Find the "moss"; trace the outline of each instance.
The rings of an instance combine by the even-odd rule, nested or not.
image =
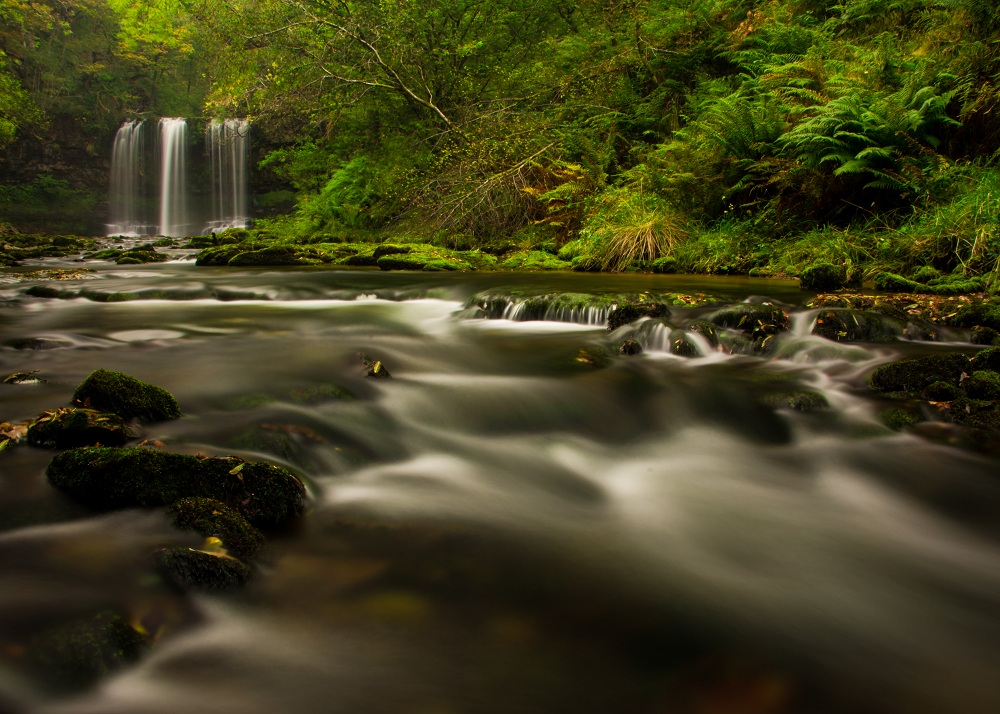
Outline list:
[[[687,325],[688,331],[699,334],[706,339],[713,348],[719,347],[719,338],[715,326],[711,323],[705,320],[700,320]]]
[[[117,259],[116,263],[120,265],[141,264],[145,261],[140,260],[133,257],[124,256]]]
[[[996,372],[1000,372],[1000,348],[991,347],[980,351],[972,358],[972,365],[975,370],[988,370]]]
[[[111,413],[105,413],[90,409],[63,408],[43,413],[29,426],[27,432],[28,443],[34,446],[62,449],[96,445],[113,446],[123,446],[133,435],[128,426],[119,415]]]
[[[951,383],[939,380],[932,383],[925,388],[920,396],[928,401],[943,402],[951,401],[959,397],[961,393],[958,387]]]
[[[225,266],[229,264],[229,261],[245,250],[238,245],[226,244],[213,247],[205,248],[198,253],[195,263],[198,266]]]
[[[535,250],[529,251],[518,251],[507,255],[500,264],[500,268],[507,270],[536,271],[569,270],[570,264],[546,251]]]
[[[883,272],[876,275],[874,281],[874,286],[876,290],[885,292],[908,293],[917,293],[928,292],[928,286],[908,279],[893,273]]]
[[[728,306],[712,314],[709,318],[710,322],[717,326],[737,329],[747,334],[754,340],[764,339],[789,329],[790,323],[789,318],[781,308],[770,304],[758,304],[743,303],[736,305]]]
[[[381,244],[373,250],[372,255],[376,260],[384,256],[393,255],[400,255],[412,253],[412,247],[392,244]]]
[[[435,259],[427,262],[423,267],[423,271],[439,272],[461,270],[460,264],[458,264],[441,259]]]
[[[146,641],[128,622],[122,614],[108,610],[81,617],[51,628],[32,638],[26,648],[26,661],[48,684],[66,690],[80,689],[93,684],[103,677],[137,661],[146,649]]]
[[[252,560],[258,555],[264,543],[263,535],[238,512],[219,500],[206,498],[184,498],[171,505],[169,512],[175,526],[181,529],[194,531],[205,538],[215,537],[222,541],[225,548],[236,557],[246,560]]]
[[[969,358],[963,354],[931,355],[930,356],[893,362],[876,368],[871,374],[870,381],[872,388],[882,392],[896,392],[908,395],[917,395],[934,383],[939,382],[957,386],[962,376],[970,367]]]
[[[916,282],[926,284],[930,284],[932,281],[940,279],[943,275],[938,270],[931,266],[924,265],[914,271],[910,276],[911,279]]]
[[[820,262],[812,265],[804,269],[800,276],[800,289],[822,292],[831,291],[843,288],[847,281],[847,273],[845,268],[828,262]]]
[[[126,419],[138,419],[142,421],[151,422],[177,418],[181,416],[179,406],[173,396],[165,390],[120,372],[100,369],[90,374],[73,394],[73,403],[78,406],[114,413]]]
[[[791,390],[767,395],[762,400],[764,404],[777,408],[786,408],[802,412],[811,412],[829,408],[829,402],[823,394],[809,390]]]
[[[219,500],[239,512],[254,525],[262,526],[278,524],[303,513],[305,490],[302,482],[284,468],[262,462],[247,462],[237,458],[200,458],[143,448],[84,447],[63,452],[50,462],[46,475],[52,484],[88,505],[105,510],[138,506],[153,507],[172,504],[186,497],[201,497]]]
[[[978,326],[972,329],[971,338],[972,343],[978,345],[996,345],[1000,337],[1000,333],[995,329],[988,327]]]
[[[980,400],[996,400],[1000,399],[1000,374],[994,371],[980,370],[974,372],[968,379],[963,380],[962,387],[968,397]]]
[[[116,260],[116,264],[138,264],[166,262],[169,257],[165,254],[156,252],[153,246],[141,246],[123,252]]]
[[[677,259],[672,256],[664,256],[653,261],[651,266],[653,273],[668,274],[674,274],[678,272],[680,267]]]
[[[1000,429],[1000,409],[991,401],[960,397],[950,403],[948,410],[948,416],[956,423],[968,427],[992,430]]]
[[[624,325],[629,324],[643,317],[658,318],[669,318],[670,312],[666,306],[658,302],[632,302],[621,304],[608,314],[607,327],[609,331],[614,330]]]
[[[277,245],[255,250],[241,252],[233,256],[228,262],[228,266],[282,266],[315,264],[317,262],[314,256],[299,250],[292,246]]]
[[[674,330],[670,336],[670,352],[676,356],[689,357],[696,357],[699,355],[697,347],[691,342],[683,331],[679,330]]]
[[[859,341],[877,343],[886,343],[895,342],[904,331],[904,327],[893,319],[871,312],[864,312],[847,309],[833,309],[821,311],[817,315],[816,322],[811,333],[836,342],[854,342]]]
[[[902,430],[915,424],[921,421],[920,416],[909,410],[896,407],[892,407],[881,410],[878,414],[879,420],[886,426],[896,431]]]
[[[245,585],[253,578],[253,568],[236,558],[220,553],[177,547],[159,548],[154,555],[154,561],[157,568],[169,582],[182,591],[193,589],[209,592],[225,592]]]
[[[960,307],[945,318],[944,323],[950,326],[969,328],[982,327],[1000,330],[1000,304],[994,301],[980,302]]]
[[[928,284],[911,280],[893,273],[882,272],[875,276],[874,285],[876,289],[884,292],[928,294],[947,296],[960,295],[982,291],[985,287],[984,281],[980,278],[968,278],[964,276],[948,276],[935,278]]]
[[[203,235],[201,236],[194,236],[190,237],[187,243],[182,247],[187,248],[192,248],[201,249],[211,247],[216,245],[215,235]]]

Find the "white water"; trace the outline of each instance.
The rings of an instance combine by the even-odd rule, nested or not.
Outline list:
[[[8,529],[0,539],[0,708],[47,714],[299,713],[638,714],[993,714],[1000,709],[1000,554],[996,460],[879,427],[876,402],[862,388],[866,373],[914,345],[837,345],[800,331],[782,337],[778,359],[727,355],[700,344],[704,357],[669,357],[664,336],[639,324],[651,352],[597,369],[573,361],[580,347],[612,347],[626,332],[572,323],[461,319],[469,293],[520,277],[279,270],[236,272],[174,264],[122,270],[110,267],[64,283],[75,300],[27,298],[16,283],[2,285],[9,318],[0,325],[0,372],[39,370],[46,384],[2,387],[4,419],[22,419],[65,403],[92,368],[120,369],[173,391],[186,415],[180,420],[146,426],[144,436],[186,453],[237,453],[290,465],[309,480],[313,501],[300,529],[275,537],[255,584],[229,597],[164,592],[143,558],[163,541],[197,544],[153,511],[132,511]],[[18,639],[87,607],[108,604],[166,624],[148,656],[89,691],[60,698],[19,669]],[[19,515],[59,500],[43,476],[50,453],[20,445],[0,455],[0,515]],[[812,414],[768,406],[763,397],[789,387],[821,390],[832,407]],[[667,276],[560,276],[577,292],[627,280],[636,291],[670,286]],[[381,359],[395,379],[365,380],[356,353]],[[131,302],[88,300],[90,293],[151,293]],[[333,383],[356,394],[348,401],[312,389]],[[682,330],[699,312],[678,307],[670,319]],[[51,349],[25,349],[18,340],[43,340]]]
[[[249,196],[249,122],[244,119],[212,120],[207,127],[205,139],[210,163],[212,191],[212,210],[211,217],[204,232],[215,232],[230,228],[247,228],[250,223]]]
[[[187,181],[187,121],[183,118],[163,118],[159,120],[160,140],[160,204],[158,234],[163,236],[182,237],[190,234],[191,221],[188,212]]]
[[[110,193],[110,222],[107,227],[107,235],[133,237],[151,235],[155,231],[142,214],[142,202],[144,198],[145,149],[144,124],[143,120],[126,120],[116,134],[112,151]]]

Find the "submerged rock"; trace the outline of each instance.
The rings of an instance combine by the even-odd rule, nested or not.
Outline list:
[[[125,421],[117,414],[79,408],[62,408],[45,412],[29,425],[27,432],[28,443],[34,446],[63,449],[94,445],[115,446],[123,445],[134,436]]]
[[[380,360],[373,360],[366,355],[362,354],[360,355],[365,371],[365,376],[377,379],[386,379],[393,377]]]
[[[157,550],[153,556],[157,568],[171,584],[181,590],[194,589],[209,592],[225,592],[245,585],[250,582],[254,573],[253,568],[240,560],[223,552],[177,547],[165,547]]]
[[[740,330],[755,340],[764,337],[772,336],[788,329],[790,325],[789,317],[781,308],[771,304],[761,304],[742,303],[722,308],[711,315],[708,320],[716,326]]]
[[[207,498],[184,498],[174,503],[169,509],[174,525],[181,529],[192,530],[205,538],[214,537],[219,539],[228,552],[242,559],[251,560],[257,556],[264,544],[264,538],[261,532],[253,526],[237,511],[218,500]]]
[[[125,419],[137,419],[141,421],[152,422],[178,418],[181,414],[178,403],[170,393],[161,388],[142,381],[121,372],[99,369],[90,374],[73,394],[73,403],[78,406],[114,413]]]
[[[8,375],[2,381],[3,384],[36,384],[45,383],[45,380],[37,376],[38,372],[36,369],[29,372],[19,372]]]
[[[829,408],[829,403],[825,396],[818,392],[803,389],[769,394],[763,398],[763,403],[776,408],[787,408],[801,412],[811,412]]]
[[[153,507],[172,504],[186,497],[203,497],[221,501],[241,514],[251,523],[258,526],[275,525],[301,514],[304,508],[305,488],[300,480],[283,468],[263,462],[248,462],[238,458],[201,458],[143,448],[82,447],[64,452],[56,456],[48,466],[47,477],[53,485],[89,505],[101,509],[112,509],[138,506]]]
[[[107,675],[137,661],[147,648],[144,637],[132,627],[124,616],[115,611],[107,610],[75,619],[45,631],[30,640],[25,650],[25,660],[46,682],[65,690],[80,689],[91,685]]]

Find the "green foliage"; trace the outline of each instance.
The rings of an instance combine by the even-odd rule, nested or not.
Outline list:
[[[653,194],[646,194],[628,189],[606,191],[599,199],[594,211],[589,215],[581,232],[581,237],[593,246],[593,254],[606,270],[621,271],[641,262],[650,262],[670,252],[677,243],[686,236],[686,231],[668,205]]]

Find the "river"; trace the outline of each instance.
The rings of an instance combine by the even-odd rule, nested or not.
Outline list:
[[[0,386],[0,420],[16,422],[68,403],[75,387],[95,368],[117,369],[170,390],[185,413],[180,420],[144,425],[141,437],[188,454],[232,454],[284,464],[309,484],[310,508],[297,525],[273,534],[254,582],[231,595],[178,594],[163,585],[149,566],[149,553],[161,544],[197,545],[198,538],[174,529],[160,510],[85,513],[45,482],[49,451],[20,445],[0,454],[0,710],[46,714],[262,714],[276,712],[436,714],[595,712],[753,714],[811,712],[992,714],[1000,710],[1000,488],[996,460],[880,426],[864,378],[877,365],[919,350],[973,348],[969,345],[836,345],[808,334],[812,315],[794,281],[640,275],[390,273],[302,269],[213,269],[182,260],[147,267],[49,261],[17,270],[87,267],[89,272],[43,284],[63,291],[61,300],[25,294],[38,280],[0,281],[0,373],[36,370],[45,383]],[[773,299],[793,313],[793,329],[781,338],[780,359],[708,352],[692,359],[673,356],[649,321],[609,333],[602,324],[485,318],[469,302],[476,296],[549,292],[709,292],[731,301]],[[143,623],[156,642],[141,660],[85,690],[57,693],[18,661],[30,636],[60,621],[108,605]],[[803,388],[825,395],[830,408],[804,412],[773,405],[768,395]],[[393,379],[366,379],[358,353],[383,362]],[[615,345],[630,335],[646,346],[642,355],[618,357]],[[679,326],[716,308],[679,307],[669,320]],[[606,367],[580,362],[580,349],[611,354]]]

